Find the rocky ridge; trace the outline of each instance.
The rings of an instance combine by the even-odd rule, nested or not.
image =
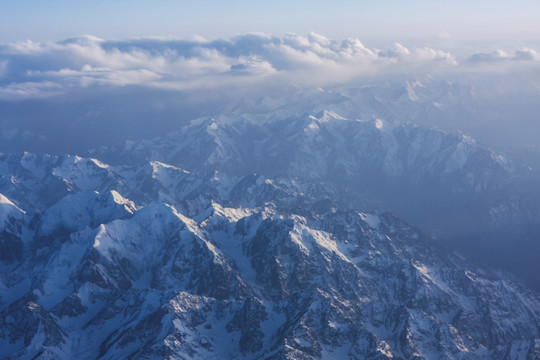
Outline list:
[[[187,170],[155,160],[146,163],[109,165],[96,159],[70,156],[25,155],[3,155],[0,160],[0,191],[15,217],[4,218],[4,226],[20,243],[10,259],[2,259],[0,286],[0,346],[3,356],[14,359],[51,358],[115,358],[236,359],[425,358],[472,359],[511,358],[526,359],[540,356],[540,298],[507,275],[470,264],[465,259],[440,247],[419,231],[391,214],[340,208],[335,189],[323,182],[311,183],[299,178],[230,175],[213,170]]]

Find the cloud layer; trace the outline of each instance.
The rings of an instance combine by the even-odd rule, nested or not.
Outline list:
[[[46,96],[78,87],[135,85],[180,90],[220,86],[272,80],[285,80],[300,85],[308,83],[319,84],[347,80],[357,76],[388,72],[411,71],[419,67],[449,67],[457,65],[455,58],[447,52],[428,48],[417,48],[409,49],[399,44],[389,50],[368,49],[358,39],[334,40],[312,33],[307,36],[290,35],[280,38],[259,34],[248,34],[226,40],[206,41],[181,41],[146,39],[123,41],[106,41],[90,36],[53,43],[37,43],[30,41],[0,47],[0,98],[8,98]]]
[[[142,39],[121,41],[107,41],[91,36],[87,36],[54,43],[37,43],[30,41],[0,46],[0,100],[50,96],[81,88],[139,86],[175,90],[203,90],[209,88],[229,87],[257,83],[287,82],[296,85],[323,85],[348,81],[358,77],[369,77],[419,74],[426,75],[458,71],[464,67],[486,63],[509,62],[539,62],[540,57],[533,49],[523,49],[510,54],[503,51],[473,54],[462,65],[448,52],[427,47],[408,48],[398,43],[391,48],[383,50],[365,47],[359,39],[332,40],[313,32],[306,37],[292,34],[281,38],[260,34],[246,34],[229,39],[212,41],[198,40],[189,41],[177,40]]]

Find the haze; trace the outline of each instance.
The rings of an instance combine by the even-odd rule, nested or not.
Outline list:
[[[472,40],[487,40],[497,43],[502,42],[531,40],[537,38],[540,28],[537,18],[540,11],[540,4],[534,0],[502,1],[470,1],[434,2],[425,0],[411,1],[390,0],[377,2],[340,0],[331,2],[323,1],[275,1],[271,2],[255,1],[205,1],[201,2],[162,0],[152,2],[150,7],[146,1],[109,1],[77,2],[62,0],[46,1],[25,0],[21,1],[3,1],[0,5],[0,43],[23,41],[29,39],[36,41],[58,40],[89,34],[108,39],[156,36],[162,37],[187,38],[197,35],[210,39],[225,37],[248,32],[263,32],[282,36],[289,32],[304,34],[312,31],[338,38],[351,36],[360,38],[366,42],[388,42],[427,39],[449,42],[448,39]]]

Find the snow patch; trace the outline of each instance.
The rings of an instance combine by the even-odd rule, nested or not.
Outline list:
[[[381,222],[381,220],[379,216],[374,214],[364,213],[358,213],[358,214],[361,218],[367,225],[373,229],[378,229]]]

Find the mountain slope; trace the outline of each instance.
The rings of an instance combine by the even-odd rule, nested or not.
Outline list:
[[[540,232],[540,197],[537,190],[538,176],[532,167],[508,160],[503,154],[476,142],[472,137],[459,133],[451,133],[415,123],[416,115],[398,114],[399,106],[389,108],[388,118],[373,118],[366,104],[366,119],[357,119],[362,113],[349,102],[351,96],[368,101],[362,91],[357,95],[327,93],[323,96],[299,100],[299,105],[292,101],[277,105],[254,107],[260,111],[240,111],[249,104],[216,116],[198,119],[174,132],[154,139],[120,144],[99,149],[91,153],[113,164],[135,164],[158,161],[192,171],[213,171],[240,176],[255,173],[269,178],[295,179],[305,183],[314,183],[332,188],[339,208],[374,209],[393,212],[432,235],[482,261],[513,271],[534,286],[540,286],[534,274],[540,269],[536,260],[528,255],[540,251],[538,239]],[[428,90],[412,84],[410,89],[403,88],[403,96],[417,98],[403,101],[415,103],[413,108],[419,110],[433,95],[423,96],[419,92]],[[324,110],[317,112],[294,112],[313,108],[317,109],[327,107],[339,112]],[[507,262],[508,253],[521,261]],[[453,101],[450,94],[446,101]]]
[[[2,267],[0,290],[0,347],[3,356],[16,359],[47,358],[140,358],[221,359],[446,358],[450,359],[533,358],[540,356],[540,298],[506,275],[468,264],[464,259],[443,249],[395,216],[337,209],[332,188],[297,180],[190,171],[155,161],[139,165],[109,165],[94,159],[71,157],[48,157],[27,154],[2,158],[3,177],[21,180],[4,184],[1,191],[10,194],[10,201],[27,210],[15,220],[21,234],[23,255],[14,265]],[[41,207],[33,203],[36,195],[28,191],[32,184],[39,184]]]

